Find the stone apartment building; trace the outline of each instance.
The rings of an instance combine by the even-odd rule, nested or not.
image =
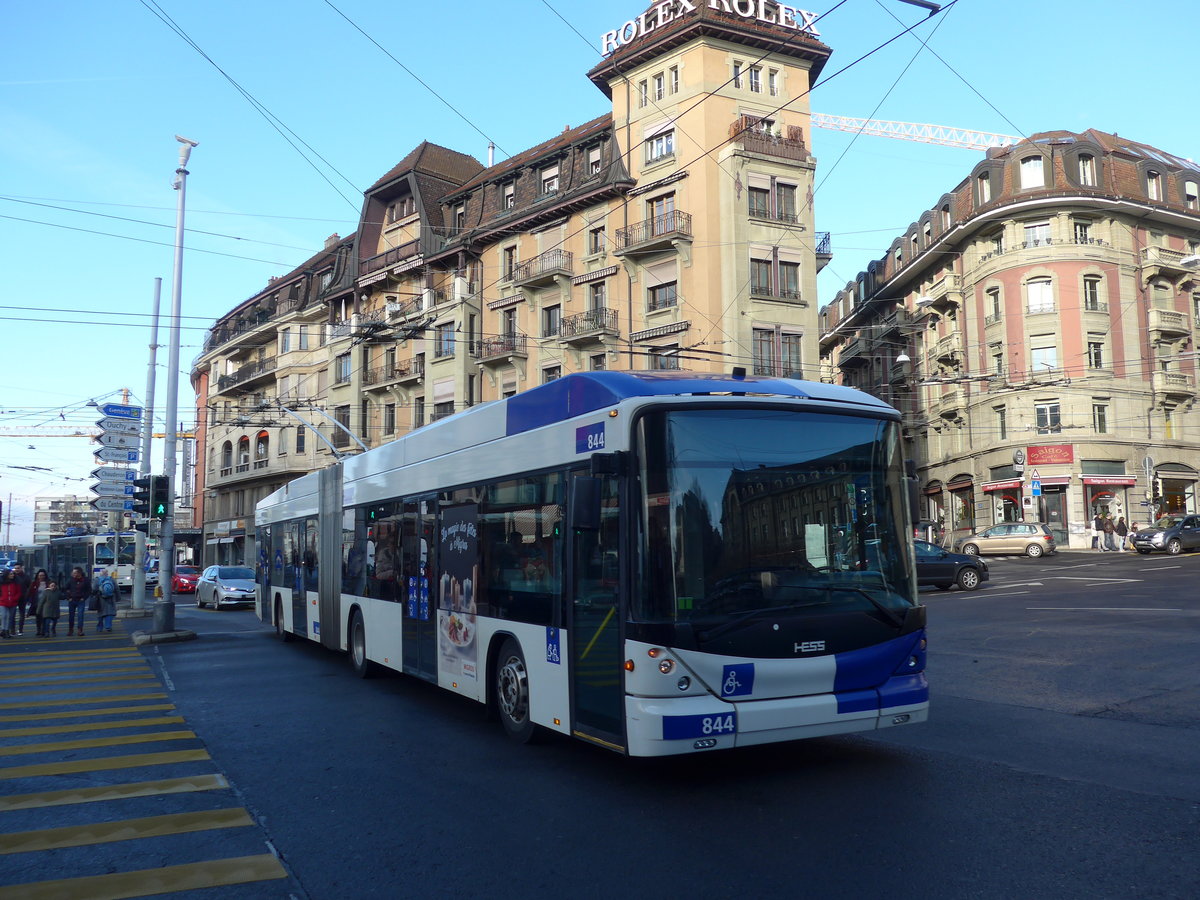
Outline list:
[[[821,312],[821,353],[828,377],[885,398],[902,410],[910,453],[920,464],[923,515],[944,524],[949,538],[998,522],[1035,519],[1049,523],[1062,545],[1086,546],[1086,525],[1098,511],[1143,523],[1162,513],[1197,510],[1196,482],[1200,474],[1200,411],[1196,411],[1196,330],[1200,312],[1200,165],[1118,135],[1091,130],[1081,133],[1053,131],[987,154],[971,173],[925,212]]]
[[[816,275],[831,256],[828,235],[815,232],[811,195],[816,162],[804,137],[808,122],[807,92],[831,52],[788,9],[769,2],[770,16],[742,4],[657,4],[604,39],[609,55],[587,75],[610,102],[610,110],[501,162],[486,165],[466,154],[424,141],[366,191],[358,229],[220,318],[192,370],[199,412],[197,523],[205,528],[206,562],[252,559],[253,503],[293,476],[387,441],[474,404],[494,400],[579,370],[680,368],[816,378],[818,367]]]

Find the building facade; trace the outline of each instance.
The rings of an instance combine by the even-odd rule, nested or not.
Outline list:
[[[34,518],[32,544],[47,544],[51,538],[65,536],[70,528],[72,534],[103,533],[109,530],[109,513],[97,511],[90,505],[93,497],[68,495],[57,497],[38,497],[34,499]]]
[[[206,530],[206,561],[253,558],[248,535],[256,500],[297,474],[390,440],[454,412],[581,370],[679,368],[814,378],[818,376],[816,273],[830,258],[829,235],[816,232],[811,200],[815,163],[805,140],[807,93],[830,52],[798,18],[775,4],[656,4],[605,42],[609,55],[587,75],[611,103],[609,111],[501,162],[487,165],[468,155],[424,141],[366,191],[358,231],[221,317],[192,372],[198,405],[198,521]],[[285,407],[299,413],[304,425],[281,419]]]
[[[949,539],[994,523],[1024,519],[1048,522],[1063,545],[1087,546],[1087,525],[1098,512],[1142,524],[1164,513],[1197,511],[1196,485],[1200,470],[1200,413],[1196,409],[1196,329],[1200,310],[1200,167],[1184,158],[1114,135],[1092,130],[1083,133],[1047,132],[1007,148],[989,151],[986,158],[821,311],[821,351],[828,377],[887,399],[904,413],[904,433],[921,472],[923,515],[943,524]]]

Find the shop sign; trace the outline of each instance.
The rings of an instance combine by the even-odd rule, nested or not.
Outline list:
[[[654,4],[650,9],[633,19],[626,21],[620,28],[604,33],[601,38],[601,53],[607,56],[624,46],[672,22],[696,11],[705,4],[705,0],[667,0]],[[775,26],[803,32],[819,38],[815,23],[819,14],[802,10],[770,0],[707,0],[707,6],[712,9]]]
[[[1012,479],[1008,480],[986,483],[982,486],[982,490],[986,492],[992,492],[1017,488],[1021,488],[1023,483],[1021,479]]]
[[[1136,484],[1136,478],[1131,476],[1095,476],[1085,475],[1081,477],[1084,484],[1093,485],[1120,486],[1132,486]]]
[[[1032,446],[1027,448],[1027,459],[1030,465],[1069,464],[1074,463],[1074,447],[1072,443],[1063,445],[1052,445]]]

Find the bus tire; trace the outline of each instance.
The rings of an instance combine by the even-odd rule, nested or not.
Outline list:
[[[536,728],[530,716],[528,673],[522,651],[516,639],[509,637],[503,641],[496,663],[493,680],[497,711],[506,734],[516,742],[523,744],[533,741]]]
[[[292,641],[293,636],[290,632],[286,630],[283,619],[283,610],[281,598],[276,596],[274,604],[274,625],[276,634],[279,639],[285,643]]]
[[[351,614],[348,630],[348,648],[350,661],[356,675],[361,678],[368,678],[373,676],[377,673],[378,665],[368,659],[366,651],[365,624],[360,610],[355,609]]]

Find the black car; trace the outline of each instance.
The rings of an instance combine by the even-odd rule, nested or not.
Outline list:
[[[933,585],[943,590],[948,589],[956,584],[963,590],[970,591],[978,589],[981,584],[990,578],[987,563],[976,556],[951,552],[926,541],[914,540],[918,585]]]

